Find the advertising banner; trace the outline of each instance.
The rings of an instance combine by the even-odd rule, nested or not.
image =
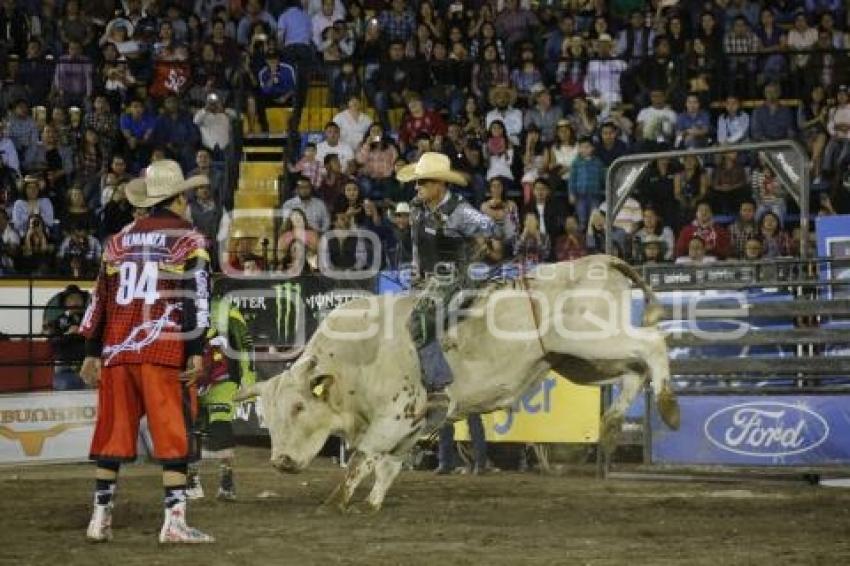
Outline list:
[[[70,392],[35,393],[12,395],[0,395],[0,464],[45,462],[56,461],[83,461],[87,459],[96,416],[97,396],[96,391],[76,391]]]
[[[310,275],[287,279],[257,279],[223,278],[216,281],[214,294],[238,306],[243,315],[256,345],[261,346],[295,347],[304,345],[326,315],[335,308],[355,298],[372,295],[375,285],[375,277],[352,280],[337,280],[319,275]]]
[[[599,438],[600,391],[598,387],[578,386],[562,378],[556,372],[551,372],[539,384],[533,387],[515,403],[511,409],[498,411],[482,416],[487,442],[547,443],[595,443]],[[464,420],[455,424],[456,440],[469,440],[468,431]]]
[[[698,464],[755,466],[830,465],[850,463],[850,406],[847,396],[679,396],[682,418],[680,431],[671,431],[662,424],[657,414],[653,412],[652,460],[657,464]]]

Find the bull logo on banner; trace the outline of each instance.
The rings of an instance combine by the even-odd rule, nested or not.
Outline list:
[[[4,425],[0,425],[0,436],[13,441],[18,441],[27,457],[36,457],[41,455],[45,440],[58,436],[71,429],[78,427],[85,426],[87,423],[60,423],[47,429],[35,430],[16,430]]]

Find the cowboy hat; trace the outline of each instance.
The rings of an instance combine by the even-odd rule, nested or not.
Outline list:
[[[491,105],[496,107],[495,100],[501,96],[507,96],[509,100],[508,103],[508,107],[515,103],[517,94],[514,89],[504,85],[496,85],[489,88],[488,98]]]
[[[466,178],[460,173],[451,169],[451,163],[449,157],[443,154],[434,152],[424,152],[417,163],[408,165],[400,168],[396,175],[397,179],[403,183],[425,179],[438,180],[444,181],[455,185],[466,186],[467,182]]]
[[[140,208],[148,208],[190,189],[211,183],[206,175],[197,175],[185,180],[179,164],[171,160],[160,160],[153,163],[145,170],[144,177],[132,180],[127,185],[125,191],[129,202],[134,206]]]

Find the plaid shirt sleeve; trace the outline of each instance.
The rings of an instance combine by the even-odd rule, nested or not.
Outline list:
[[[80,326],[80,334],[86,338],[86,356],[93,357],[100,357],[103,349],[103,336],[106,310],[102,299],[107,296],[107,292],[106,285],[107,277],[104,266],[102,264],[94,289],[91,293],[89,303]]]

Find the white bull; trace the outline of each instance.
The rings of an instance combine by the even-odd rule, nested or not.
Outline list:
[[[448,389],[451,400],[450,419],[457,420],[472,412],[484,413],[509,406],[552,368],[579,384],[621,383],[621,393],[602,418],[602,439],[605,450],[613,450],[626,410],[646,381],[653,385],[661,415],[669,426],[678,428],[679,410],[669,384],[669,369],[665,339],[652,320],[660,308],[649,289],[632,268],[614,257],[598,255],[571,262],[540,266],[522,281],[487,287],[443,340],[456,379]],[[265,422],[272,438],[271,463],[282,472],[297,472],[308,466],[332,434],[340,436],[356,450],[344,479],[326,503],[346,507],[360,482],[373,472],[376,480],[366,502],[379,510],[387,491],[401,469],[403,455],[412,448],[421,434],[426,393],[421,382],[417,355],[405,325],[415,300],[412,296],[383,296],[352,301],[331,312],[310,340],[301,358],[288,370],[239,394],[242,399],[260,395]],[[629,319],[632,283],[643,289],[647,303],[643,327],[632,327]]]

